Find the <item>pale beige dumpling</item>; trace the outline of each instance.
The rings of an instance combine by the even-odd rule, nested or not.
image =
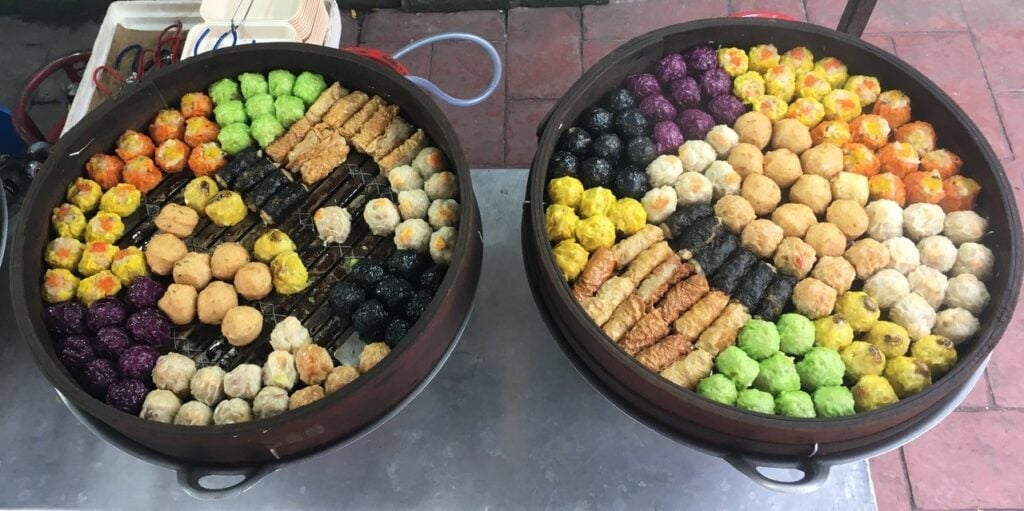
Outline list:
[[[195,288],[191,286],[182,284],[170,284],[163,295],[157,303],[158,308],[165,314],[172,323],[179,326],[188,325],[195,319],[197,304],[197,293]]]
[[[762,150],[767,146],[772,136],[772,121],[764,114],[757,111],[750,111],[737,118],[734,124],[733,128],[737,133],[741,143],[748,143]]]
[[[726,195],[717,201],[714,206],[715,215],[719,218],[724,226],[731,232],[737,234],[741,233],[748,224],[756,219],[756,214],[753,208],[748,201],[741,196],[737,195]]]
[[[812,270],[817,259],[813,247],[796,237],[787,237],[780,243],[775,252],[773,261],[776,268],[779,272],[797,277],[799,279],[806,277]]]
[[[241,364],[232,370],[224,375],[223,381],[224,393],[230,398],[238,398],[250,400],[254,398],[262,387],[262,371],[260,366],[253,364]]]
[[[957,245],[969,242],[979,242],[983,237],[987,231],[987,220],[975,212],[970,210],[956,211],[948,213],[944,220],[944,228],[942,233]]]
[[[169,203],[162,208],[160,212],[154,219],[154,225],[162,232],[169,233],[181,238],[186,238],[192,234],[199,220],[198,212],[188,207],[173,203]]]
[[[394,168],[388,172],[387,177],[392,189],[397,192],[412,190],[423,189],[424,183],[423,178],[419,172],[409,165],[403,165]]]
[[[272,274],[268,265],[261,262],[249,262],[241,266],[237,271],[233,280],[234,286],[238,294],[245,299],[250,300],[260,300],[266,297],[273,289]]]
[[[401,216],[396,205],[386,198],[376,198],[368,202],[365,207],[363,217],[372,233],[377,236],[390,236],[401,221]]]
[[[217,366],[207,366],[197,370],[190,380],[190,391],[193,398],[209,406],[214,406],[224,398],[223,385],[223,379],[226,373],[223,369]]]
[[[429,248],[429,252],[433,261],[437,264],[450,264],[454,255],[454,250],[457,242],[458,232],[454,227],[442,227],[430,235]]]
[[[864,207],[868,203],[869,195],[869,180],[866,176],[850,172],[840,172],[829,181],[833,199],[836,200],[842,199],[851,200]]]
[[[696,172],[686,172],[680,175],[674,186],[674,190],[677,198],[677,203],[682,205],[699,204],[706,204],[711,202],[714,194],[714,188],[712,182],[703,174]]]
[[[682,167],[682,172],[704,172],[707,167],[717,159],[717,154],[714,148],[709,144],[701,140],[691,140],[683,143],[678,150],[678,154]]]
[[[262,381],[264,386],[275,386],[287,390],[291,390],[297,382],[298,376],[293,355],[287,351],[281,350],[275,350],[268,355],[267,359],[262,368]]]
[[[188,250],[185,244],[181,239],[174,235],[169,233],[159,233],[152,237],[147,245],[144,253],[147,265],[152,272],[157,275],[170,275],[176,262],[188,254]]]
[[[837,226],[847,237],[851,241],[860,238],[866,231],[869,225],[869,221],[868,216],[863,207],[855,201],[845,200],[836,200],[826,209],[826,218],[828,222]]]
[[[418,252],[427,252],[429,247],[429,242],[432,231],[431,227],[426,220],[417,218],[402,221],[396,228],[393,240],[396,247],[401,250],[414,250]]]
[[[187,398],[190,393],[190,381],[197,371],[195,361],[181,354],[172,352],[159,357],[151,373],[154,384],[157,388],[170,391],[180,398]]]
[[[891,307],[889,311],[890,320],[906,329],[912,339],[916,340],[929,335],[936,321],[936,312],[922,297],[913,292],[904,296]]]
[[[786,118],[776,122],[773,128],[771,143],[773,148],[780,149],[785,149],[797,155],[802,153],[812,147],[812,140],[809,128],[797,119]]]
[[[233,398],[221,402],[214,410],[213,419],[214,424],[219,425],[224,425],[248,422],[253,419],[252,411],[250,405],[246,400],[238,398]]]
[[[719,158],[726,158],[730,153],[739,143],[739,135],[731,128],[725,125],[716,125],[709,131],[705,137],[705,141],[711,145],[715,150]]]
[[[418,171],[423,179],[427,179],[443,170],[445,164],[443,152],[439,149],[435,147],[426,147],[419,152],[412,162],[412,167]]]
[[[292,410],[308,405],[323,398],[325,395],[324,389],[319,385],[311,385],[294,392],[289,399],[289,409]]]
[[[195,426],[207,426],[212,424],[213,410],[207,405],[198,401],[190,401],[180,406],[174,418],[174,425]]]
[[[965,242],[958,248],[956,261],[952,269],[952,275],[971,274],[983,281],[987,280],[992,276],[994,265],[994,254],[989,248],[981,244],[972,242]]]
[[[172,273],[175,283],[194,287],[197,291],[202,290],[212,280],[211,258],[209,254],[202,253],[190,252],[180,259],[174,264]]]
[[[714,161],[706,170],[704,175],[711,182],[713,189],[713,196],[716,200],[726,196],[735,195],[739,193],[742,182],[742,177],[734,170],[730,164],[724,161]]]
[[[868,217],[868,225],[867,234],[874,239],[884,242],[884,241],[902,236],[903,230],[903,210],[896,202],[889,200],[883,199],[874,201],[869,204],[865,207],[865,211]]]
[[[341,365],[333,369],[328,375],[324,385],[326,394],[330,394],[337,391],[358,379],[359,373],[354,367],[346,365]]]
[[[960,308],[950,308],[937,313],[933,333],[940,336],[948,338],[955,344],[960,344],[976,334],[980,329],[980,321],[966,309]]]
[[[806,205],[795,203],[787,203],[780,206],[773,212],[771,217],[773,222],[782,228],[786,236],[791,237],[803,238],[811,226],[817,224],[817,219],[813,211]]]
[[[814,249],[816,254],[819,258],[825,256],[841,257],[845,253],[847,246],[847,238],[838,227],[833,224],[826,222],[820,222],[809,227],[804,237],[804,241],[808,243]]]
[[[904,209],[903,222],[905,235],[915,241],[919,241],[924,238],[940,234],[944,230],[945,214],[941,207],[935,204],[923,203],[916,203],[908,206]]]
[[[748,224],[743,230],[741,234],[741,243],[760,257],[765,258],[769,258],[775,253],[776,249],[783,240],[785,236],[783,229],[770,220],[764,219],[756,219]]]
[[[835,290],[840,295],[850,290],[856,278],[856,271],[851,263],[842,257],[830,256],[824,256],[819,259],[811,274],[812,277],[819,280]]]
[[[262,330],[263,324],[263,317],[259,310],[249,306],[242,305],[231,308],[227,311],[221,323],[221,332],[231,345],[236,346],[245,346],[251,343],[258,337]]]
[[[815,278],[806,278],[797,283],[793,290],[792,301],[797,311],[811,319],[818,319],[827,316],[832,313],[837,297],[836,291],[831,287]]]
[[[383,360],[390,353],[390,349],[383,341],[366,345],[359,356],[357,368],[360,374],[364,374],[370,370]]]
[[[174,393],[167,390],[158,389],[148,393],[144,400],[139,416],[144,419],[156,422],[169,424],[173,421],[181,406],[180,399]]]
[[[885,246],[876,240],[870,238],[866,238],[857,241],[847,250],[844,256],[854,267],[858,278],[862,280],[866,280],[879,271],[887,267],[889,260],[889,253]]]
[[[863,290],[870,296],[875,299],[881,309],[886,310],[893,306],[900,299],[911,292],[908,280],[905,275],[894,269],[888,268],[879,271],[865,282]]]
[[[804,173],[816,175],[829,179],[833,178],[843,170],[843,151],[837,146],[826,142],[820,144],[805,151],[800,155],[800,159]]]
[[[428,210],[428,218],[430,226],[436,229],[447,226],[454,227],[458,225],[460,217],[460,206],[458,202],[453,199],[439,199],[432,202]]]
[[[943,303],[948,307],[965,309],[975,316],[979,316],[992,298],[984,283],[972,274],[962,274],[949,279],[948,285]]]
[[[828,180],[821,176],[810,174],[803,174],[793,185],[789,191],[789,198],[791,202],[806,205],[813,211],[815,215],[824,215],[828,207],[832,201],[831,189]]]
[[[764,175],[770,178],[781,188],[787,188],[794,184],[802,175],[800,160],[796,154],[786,148],[781,148],[776,150],[766,153],[764,157]]]
[[[660,224],[670,215],[676,210],[678,203],[678,195],[675,189],[668,186],[663,186],[650,189],[641,199],[641,203],[647,214],[647,222],[653,224]],[[709,199],[711,188],[708,182]]]
[[[210,261],[211,273],[214,278],[225,281],[232,281],[240,268],[244,265],[250,262],[250,256],[245,247],[238,243],[232,242],[226,242],[218,245],[212,253]]]
[[[424,190],[406,190],[398,193],[398,209],[403,220],[407,220],[417,218],[426,219],[431,202]]]
[[[424,184],[424,189],[428,196],[431,200],[444,199],[458,199],[459,190],[457,177],[452,172],[443,171],[435,174],[428,178]]]
[[[941,272],[931,267],[924,265],[920,265],[908,274],[907,277],[911,292],[916,294],[923,298],[933,309],[938,309],[943,303],[948,285],[948,278]]]
[[[288,391],[279,387],[273,386],[267,386],[260,390],[256,397],[253,401],[252,410],[257,419],[264,419],[278,415],[288,410],[289,398]]]
[[[920,256],[921,263],[936,269],[945,274],[951,270],[957,259],[957,249],[949,239],[943,236],[929,236],[919,241],[917,246]]]
[[[205,324],[216,325],[220,325],[228,310],[232,309],[238,305],[238,295],[233,285],[224,282],[214,281],[209,284],[203,291],[199,293],[197,301],[197,310],[199,321]]]
[[[327,350],[321,346],[313,344],[308,344],[302,346],[295,351],[294,359],[299,378],[304,383],[311,385],[319,384],[323,382],[334,367],[333,360]]]
[[[889,252],[890,256],[890,262],[888,267],[895,269],[906,275],[920,266],[920,256],[915,243],[907,237],[898,237],[886,240],[883,244]]]
[[[652,187],[667,186],[673,186],[683,172],[683,164],[679,157],[672,155],[661,155],[648,164],[645,171],[647,176],[648,182]]]
[[[287,316],[275,325],[270,335],[270,343],[275,350],[280,350],[287,351],[294,354],[300,348],[311,343],[312,341],[310,333],[295,316]]]
[[[761,174],[750,174],[744,178],[741,188],[741,195],[751,204],[758,216],[763,217],[770,215],[778,205],[781,200],[781,190],[777,184],[773,180],[766,176]]]
[[[750,174],[763,174],[763,154],[759,148],[749,143],[740,143],[733,148],[730,152],[727,161],[737,173],[744,177]]]

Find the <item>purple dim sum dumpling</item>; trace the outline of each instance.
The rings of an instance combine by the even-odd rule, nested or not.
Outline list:
[[[94,359],[87,364],[81,374],[80,380],[83,386],[90,394],[99,399],[103,399],[107,394],[109,386],[117,381],[119,377],[118,373],[112,362],[106,359]]]
[[[58,358],[65,366],[70,371],[75,374],[79,374],[85,367],[90,362],[95,359],[95,354],[88,337],[81,335],[71,335],[60,342],[57,347],[57,354]]]
[[[715,68],[704,73],[700,78],[700,85],[703,95],[708,98],[711,98],[730,93],[732,81],[729,75],[723,69]]]
[[[151,377],[151,373],[160,354],[154,349],[148,346],[140,345],[133,345],[124,351],[118,361],[118,368],[121,374],[126,378],[138,379],[148,383],[152,381]]]
[[[136,342],[156,348],[168,346],[172,333],[172,327],[169,321],[163,313],[156,309],[146,308],[133,313],[126,322],[127,330]]]
[[[54,334],[60,336],[72,334],[83,334],[86,330],[85,322],[86,308],[79,302],[73,301],[48,306],[45,311],[45,320],[47,328]]]
[[[701,96],[700,87],[695,79],[691,77],[685,77],[674,81],[670,84],[670,96],[677,106],[682,109],[698,107],[701,103]]]
[[[657,79],[653,74],[647,73],[642,74],[634,74],[626,77],[625,82],[627,88],[636,98],[643,98],[655,94],[660,94],[661,90]]]
[[[128,314],[125,305],[115,298],[108,298],[99,301],[92,305],[86,312],[86,324],[91,332],[97,332],[101,329],[108,326],[115,326],[124,324]]]
[[[663,84],[668,84],[675,80],[686,76],[686,66],[685,61],[682,55],[677,53],[673,53],[662,58],[657,65],[655,69],[655,75],[659,82]]]
[[[108,326],[101,329],[97,332],[93,341],[93,348],[96,356],[116,361],[120,358],[121,354],[131,345],[131,340],[128,334],[123,328],[116,326]]]
[[[705,45],[692,47],[684,52],[683,55],[689,74],[695,76],[717,67],[717,56],[715,51],[711,46]]]
[[[672,121],[664,121],[657,123],[654,127],[652,137],[655,142],[658,154],[674,154],[683,143],[684,139],[683,135],[678,126]]]
[[[674,119],[677,114],[677,110],[670,101],[660,94],[648,96],[641,101],[640,108],[642,114],[648,118],[655,122],[670,120]]]
[[[729,126],[733,125],[738,117],[747,112],[747,107],[735,96],[731,94],[724,94],[711,99],[708,104],[708,110],[717,124],[723,124]]]
[[[139,310],[147,308],[156,307],[159,300],[165,292],[165,288],[162,284],[150,277],[145,276],[141,276],[132,280],[128,285],[124,295],[124,300],[131,309],[135,310]]]
[[[115,408],[122,411],[134,415],[139,415],[142,405],[149,390],[144,382],[137,379],[128,378],[121,380],[110,385],[106,395],[106,402]]]
[[[678,123],[686,140],[703,140],[708,132],[712,129],[715,124],[714,118],[706,112],[696,109],[686,109],[679,116]]]

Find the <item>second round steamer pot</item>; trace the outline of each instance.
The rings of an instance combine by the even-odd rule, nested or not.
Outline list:
[[[590,69],[566,92],[539,130],[540,139],[529,179],[523,222],[524,254],[533,291],[575,361],[631,414],[662,431],[706,446],[710,451],[751,457],[783,465],[800,466],[812,455],[850,461],[903,438],[905,442],[934,423],[926,419],[967,394],[963,392],[1006,330],[1021,285],[1021,226],[1009,183],[993,151],[968,116],[934,83],[899,59],[852,36],[813,25],[786,21],[732,18],[703,20],[668,27],[627,42]],[[579,115],[620,84],[627,75],[650,70],[663,55],[710,42],[716,45],[745,48],[769,42],[782,49],[805,45],[816,55],[831,55],[845,62],[852,71],[877,76],[885,89],[899,88],[911,97],[915,119],[932,122],[944,146],[963,157],[965,172],[979,182],[983,189],[978,204],[979,213],[988,219],[992,234],[986,239],[995,254],[996,275],[990,280],[991,304],[980,317],[982,328],[976,337],[958,348],[960,359],[954,368],[925,391],[879,410],[840,418],[805,420],[751,413],[712,402],[649,371],[609,340],[577,304],[554,261],[544,224],[548,164],[562,132],[573,124]]]

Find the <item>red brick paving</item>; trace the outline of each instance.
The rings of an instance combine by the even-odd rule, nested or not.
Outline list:
[[[482,11],[447,14],[412,14],[386,10],[368,13],[358,34],[359,43],[393,50],[414,39],[446,30],[465,30],[496,42],[505,60],[506,80],[495,97],[474,109],[443,108],[461,136],[464,149],[474,167],[501,166],[520,168],[529,166],[535,148],[537,124],[578,76],[624,42],[648,31],[671,24],[746,10],[778,11],[830,27],[837,25],[845,0],[612,0],[609,5],[578,8],[514,9],[509,12]],[[1018,484],[1024,462],[1024,350],[1024,304],[1018,310],[985,375],[953,415],[934,430],[906,447],[870,461],[879,507],[882,511],[963,509],[981,507],[1024,508],[1024,486]],[[1024,207],[1024,70],[1019,49],[1024,40],[1024,1],[1014,0],[880,0],[863,39],[910,62],[943,87],[978,124],[1001,159],[1015,189],[1019,209]],[[468,95],[481,89],[487,80],[483,55],[460,45],[446,44],[420,51],[402,60],[417,74],[428,76],[456,94]],[[346,41],[354,41],[355,25],[346,19]]]

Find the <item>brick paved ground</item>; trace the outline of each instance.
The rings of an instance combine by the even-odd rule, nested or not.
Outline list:
[[[835,26],[845,1],[837,0],[612,0],[610,5],[537,10],[481,11],[447,14],[415,14],[378,10],[362,16],[361,24],[345,17],[344,44],[361,44],[393,51],[415,38],[442,31],[457,30],[478,34],[496,45],[507,67],[499,92],[482,105],[469,109],[444,108],[459,132],[470,161],[476,167],[528,167],[534,151],[536,125],[566,89],[591,65],[628,39],[661,26],[752,9],[774,9],[817,24]],[[1024,508],[1024,434],[1024,309],[1021,305],[984,378],[959,410],[930,433],[902,449],[871,461],[879,508],[885,511],[993,508]],[[915,65],[949,92],[977,122],[1003,162],[1013,184],[1020,205],[1024,205],[1024,75],[1019,47],[1024,43],[1024,3],[1020,0],[881,0],[867,28],[865,39]],[[455,94],[469,95],[485,86],[488,65],[482,52],[458,44],[422,49],[403,59],[415,74],[429,77]],[[0,98],[13,98],[12,87],[53,53],[37,42],[40,35],[26,36],[22,52],[0,52],[7,73],[0,80]],[[0,18],[0,34],[17,33],[18,23]]]

